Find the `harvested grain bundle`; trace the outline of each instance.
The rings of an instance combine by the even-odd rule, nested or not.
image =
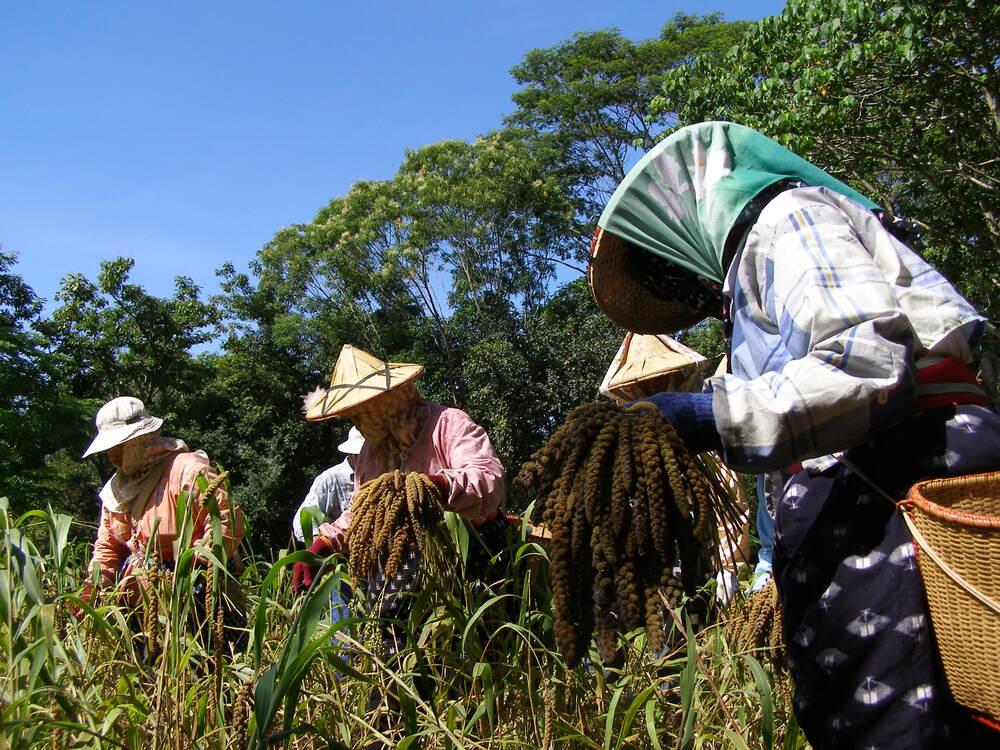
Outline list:
[[[552,538],[549,545],[550,579],[555,609],[555,631],[558,645],[568,663],[574,666],[585,654],[595,629],[600,657],[609,662],[615,659],[617,631],[645,627],[650,647],[657,651],[664,642],[663,614],[664,592],[679,592],[681,586],[673,574],[675,567],[684,573],[703,569],[704,554],[715,546],[719,517],[736,514],[693,458],[669,423],[650,403],[623,406],[602,402],[579,406],[549,440],[522,468],[516,482],[535,491]],[[692,594],[696,577],[685,575],[684,590]]]
[[[357,580],[370,580],[381,570],[388,580],[397,574],[405,553],[412,543],[423,549],[428,528],[442,519],[443,513],[439,490],[427,475],[417,472],[403,473],[397,470],[380,476],[362,485],[352,504],[354,517],[345,537],[350,551],[349,565]]]
[[[782,634],[780,601],[775,583],[772,578],[763,588],[750,594],[742,605],[734,608],[734,615],[726,622],[726,632],[728,640],[736,647],[744,651],[759,650],[768,650],[772,660],[777,660],[783,652],[784,644]]]

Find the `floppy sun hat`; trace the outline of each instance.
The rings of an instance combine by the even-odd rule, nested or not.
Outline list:
[[[357,427],[352,426],[349,431],[347,438],[338,447],[338,451],[344,454],[351,455],[356,455],[360,453],[365,441],[363,436]]]
[[[154,432],[160,428],[163,420],[148,414],[142,401],[134,397],[125,396],[114,399],[102,406],[95,418],[98,434],[83,454],[83,458],[108,449],[142,435]]]
[[[386,362],[366,352],[349,345],[344,345],[334,367],[329,386],[325,388],[321,387],[304,397],[305,420],[316,421],[338,416],[351,409],[415,379],[424,372],[422,365]]]

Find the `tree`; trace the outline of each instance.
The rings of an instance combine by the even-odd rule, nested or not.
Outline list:
[[[59,352],[76,365],[68,379],[75,394],[104,401],[120,395],[133,395],[143,400],[150,409],[168,413],[178,393],[195,390],[211,368],[208,357],[195,356],[191,351],[212,341],[220,315],[215,307],[198,299],[199,289],[188,277],[176,277],[174,295],[167,300],[150,295],[138,285],[127,283],[135,261],[126,257],[103,262],[96,284],[77,274],[66,275],[55,298],[61,303],[50,319],[39,325],[55,344]]]
[[[75,398],[69,393],[65,379],[68,362],[52,350],[51,342],[33,328],[40,320],[41,302],[21,277],[11,272],[16,259],[13,254],[0,251],[0,496],[8,496],[15,512],[51,504],[61,509],[74,506],[80,498],[79,483],[65,495],[60,491],[49,465],[68,446],[73,450],[83,445],[89,430],[90,402]],[[93,485],[96,476],[76,478]]]
[[[671,73],[664,81],[664,95],[653,107],[654,113],[670,112],[682,96],[681,121],[687,123],[711,119],[731,119],[756,128],[849,183],[889,210],[917,221],[926,232],[926,253],[989,315],[996,317],[996,270],[1000,244],[1000,159],[1000,76],[997,53],[1000,34],[1000,5],[980,0],[920,1],[905,3],[888,0],[790,0],[781,15],[756,23],[739,44],[720,58],[701,58]]]
[[[701,55],[714,56],[736,43],[749,24],[745,22],[724,22],[720,13],[703,16],[677,14],[661,28],[660,37],[635,43],[621,36],[617,29],[577,33],[570,39],[550,48],[531,50],[510,72],[523,88],[512,97],[518,108],[504,119],[509,126],[522,129],[524,136],[538,141],[539,154],[548,151],[553,169],[571,182],[583,216],[592,223],[637,156],[652,147],[662,132],[676,121],[671,106],[652,111],[649,103],[661,93],[664,76],[672,69]],[[683,94],[676,95],[676,104],[683,102]]]
[[[55,504],[86,520],[95,520],[98,508],[94,492],[114,469],[103,455],[81,464],[79,456],[93,433],[93,417],[100,405],[119,395],[133,395],[143,400],[150,412],[164,418],[169,429],[190,420],[184,406],[211,376],[212,354],[193,355],[193,348],[211,343],[219,314],[213,306],[198,300],[198,287],[185,277],[176,278],[174,297],[167,299],[156,298],[127,280],[134,263],[131,259],[120,258],[102,263],[97,284],[76,273],[65,277],[55,299],[61,303],[50,319],[34,321],[33,326],[49,344],[62,391],[75,407],[71,413],[48,417],[50,428],[66,431],[73,438],[60,441],[65,453],[47,456],[47,473],[38,483],[60,499]],[[32,399],[33,409],[50,410],[59,404],[59,393],[50,392]]]
[[[290,314],[288,301],[280,301],[271,288],[253,284],[250,278],[226,264],[221,270],[223,293],[211,300],[226,318],[227,329],[214,360],[212,375],[184,406],[189,418],[182,428],[185,435],[196,435],[199,444],[231,473],[234,495],[248,519],[247,540],[258,552],[279,547],[289,543],[292,515],[317,474],[340,460],[335,448],[348,428],[344,419],[307,423],[303,416],[301,395],[328,381],[333,359],[326,359],[327,347],[316,348],[296,316]]]
[[[505,330],[545,298],[557,264],[569,253],[566,227],[573,219],[573,208],[558,177],[546,173],[526,145],[504,132],[486,135],[472,143],[446,141],[409,153],[392,181],[355,183],[348,195],[332,201],[318,213],[313,223],[282,230],[260,254],[261,284],[289,304],[287,315],[312,332],[307,335],[333,357],[346,340],[379,354],[433,362],[427,377],[452,404],[461,401],[464,390],[456,345],[457,331],[451,319],[453,311],[466,304],[491,320],[494,330]]]

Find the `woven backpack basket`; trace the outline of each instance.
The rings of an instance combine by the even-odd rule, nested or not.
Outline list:
[[[901,505],[914,539],[919,568],[926,591],[933,626],[949,687],[956,702],[995,723],[1000,721],[1000,472],[924,481],[914,485]]]

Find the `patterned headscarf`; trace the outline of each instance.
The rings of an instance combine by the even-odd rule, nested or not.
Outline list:
[[[427,416],[423,401],[414,385],[407,383],[396,387],[347,411],[342,414],[351,420],[371,446],[378,461],[389,471],[405,467],[406,455],[419,435]]]
[[[725,272],[722,262],[728,236],[747,203],[771,185],[784,180],[799,180],[806,185],[826,187],[874,210],[877,205],[825,172],[760,133],[744,126],[727,122],[706,122],[680,129],[655,146],[635,165],[615,191],[599,220],[599,227],[647,251],[678,265],[711,282],[722,284]]]
[[[167,465],[167,460],[176,454],[187,450],[186,444],[178,439],[162,437],[157,431],[145,434],[121,444],[122,452],[117,471],[101,490],[100,496],[105,507],[111,512],[127,512],[133,509],[133,505],[137,500],[144,501],[160,478]],[[140,513],[142,508],[136,508]]]

